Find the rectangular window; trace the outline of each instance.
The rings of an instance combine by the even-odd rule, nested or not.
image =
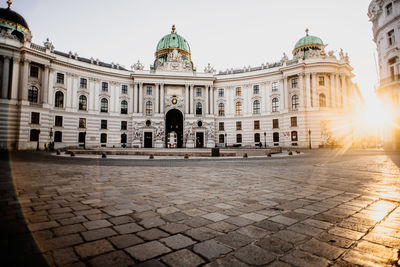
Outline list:
[[[278,90],[278,83],[276,82],[272,82],[271,87],[272,92],[274,92]]]
[[[107,129],[107,120],[101,120],[101,129]]]
[[[254,85],[253,88],[253,94],[255,95],[259,94],[259,85]]]
[[[395,39],[394,30],[392,30],[387,33],[389,46],[391,46],[395,44]]]
[[[242,92],[241,87],[237,87],[236,90],[236,96],[241,96],[242,94]]]
[[[86,118],[79,118],[79,128],[86,128]]]
[[[259,120],[255,120],[254,123],[254,129],[256,130],[260,129],[260,121]]]
[[[293,78],[292,80],[291,78],[291,88],[297,88],[298,84],[298,79],[297,78]]]
[[[56,78],[56,83],[63,84],[64,84],[64,74],[62,73],[57,73]]]
[[[146,95],[152,95],[152,87],[151,86],[147,86],[146,89]]]
[[[236,142],[238,143],[242,143],[242,135],[241,134],[237,134],[236,137]]]
[[[58,127],[62,127],[63,125],[63,117],[61,116],[55,116],[55,123],[54,125]]]
[[[237,121],[236,124],[236,130],[242,130],[242,125],[241,121]]]
[[[260,134],[259,133],[255,133],[254,136],[254,142],[256,143],[260,143]]]
[[[219,122],[219,131],[224,131],[224,122]]]
[[[121,88],[121,93],[123,94],[127,94],[128,92],[128,86],[126,85],[122,85]]]
[[[102,82],[102,91],[104,92],[108,92],[108,83],[106,82]]]
[[[297,117],[291,117],[291,127],[297,127]]]
[[[390,4],[386,5],[386,9],[385,7],[386,11],[386,15],[388,16],[392,14],[393,8],[392,3],[388,3]]]
[[[224,137],[223,133],[222,135],[221,133],[219,136],[219,143],[222,144],[225,142]]]
[[[80,78],[80,88],[85,89],[87,88],[87,79],[83,78]]]
[[[277,119],[273,119],[273,128],[279,128],[279,120]]]
[[[55,131],[54,136],[54,142],[62,142],[62,132],[60,131]]]
[[[35,142],[39,141],[39,138],[40,130],[35,129],[31,129],[30,132],[30,141],[37,141]]]
[[[224,97],[224,89],[223,88],[219,88],[218,91],[218,97]]]
[[[38,78],[39,76],[39,68],[36,66],[30,66],[30,77]]]
[[[127,130],[127,121],[121,121],[121,130]]]
[[[196,88],[196,95],[197,97],[201,97],[202,95],[202,88]]]
[[[325,81],[324,76],[319,76],[319,86],[324,86],[325,85]]]
[[[32,112],[31,115],[31,124],[39,124],[40,120],[40,113],[36,112]]]

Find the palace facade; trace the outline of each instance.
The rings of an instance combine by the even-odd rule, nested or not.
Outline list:
[[[341,50],[337,55],[332,51],[325,51],[326,46],[320,38],[307,33],[295,45],[290,58],[285,53],[279,62],[263,64],[257,67],[247,67],[216,72],[209,64],[203,71],[197,70],[191,58],[191,50],[188,41],[178,34],[174,25],[170,33],[161,38],[156,47],[154,63],[147,69],[139,62],[127,69],[117,64],[103,62],[97,59],[81,57],[75,53],[57,51],[49,39],[42,45],[31,43],[31,32],[24,18],[10,8],[10,3],[8,8],[0,8],[0,82],[1,86],[0,113],[0,143],[2,148],[13,149],[43,149],[53,141],[56,148],[71,146],[102,147],[200,147],[231,146],[254,147],[258,145],[289,147],[315,147],[342,142],[351,131],[338,133],[350,124],[349,115],[361,98],[358,88],[352,81],[353,76],[348,56]]]

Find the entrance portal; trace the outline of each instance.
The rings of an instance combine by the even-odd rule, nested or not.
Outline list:
[[[202,132],[197,132],[196,135],[196,148],[203,148],[204,146],[204,133]]]
[[[171,109],[171,110],[167,112],[166,116],[165,139],[165,147],[168,147],[168,141],[169,133],[174,132],[176,133],[176,143],[178,148],[182,148],[183,140],[183,115],[179,110],[175,109]]]
[[[152,132],[144,132],[144,147],[147,148],[152,148]]]

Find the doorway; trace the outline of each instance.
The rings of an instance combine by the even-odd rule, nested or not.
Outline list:
[[[179,110],[175,109],[172,109],[167,112],[166,116],[165,139],[165,147],[168,147],[168,141],[169,133],[174,132],[176,133],[176,143],[178,148],[182,148],[183,140],[183,115]]]
[[[203,148],[204,146],[204,133],[202,132],[196,132],[196,148]]]
[[[144,132],[144,147],[147,148],[152,148],[152,132]]]

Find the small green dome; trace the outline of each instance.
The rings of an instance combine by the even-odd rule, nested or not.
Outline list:
[[[190,54],[191,53],[189,44],[188,43],[182,36],[178,35],[175,31],[175,26],[173,25],[171,33],[166,35],[158,42],[156,50],[156,53],[161,50],[168,49],[176,49],[185,51]]]
[[[295,50],[301,47],[307,46],[318,45],[316,46],[323,45],[323,44],[322,40],[318,37],[309,35],[306,35],[306,36],[300,39],[296,44],[294,48]]]

